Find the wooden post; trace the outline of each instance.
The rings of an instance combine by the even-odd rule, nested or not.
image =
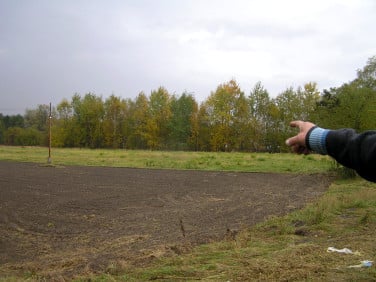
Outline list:
[[[51,118],[52,120],[51,111],[51,102],[49,105],[49,149],[48,159],[47,161],[49,165],[52,161],[51,158]]]

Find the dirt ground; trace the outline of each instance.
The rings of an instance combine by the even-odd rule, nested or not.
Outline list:
[[[187,247],[216,240],[220,240],[242,228],[247,227],[264,220],[272,215],[281,215],[301,207],[316,198],[327,189],[329,181],[325,177],[314,175],[215,172],[199,171],[159,170],[95,167],[54,167],[28,163],[0,162],[0,276],[34,274],[49,278],[69,278],[79,275],[106,271],[111,265],[146,264],[156,257],[182,253]]]

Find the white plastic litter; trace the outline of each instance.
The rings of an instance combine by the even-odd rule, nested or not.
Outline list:
[[[371,267],[373,262],[374,261],[365,260],[363,261],[361,261],[361,263],[357,265],[348,266],[348,268],[358,268],[367,267]]]
[[[356,254],[353,251],[347,248],[339,249],[332,247],[328,247],[327,252],[335,252],[349,254]]]

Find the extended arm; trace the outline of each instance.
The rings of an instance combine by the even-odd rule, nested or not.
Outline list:
[[[318,127],[311,123],[300,121],[293,121],[291,126],[300,128],[299,134],[291,138],[286,141],[287,145],[291,146],[296,153],[307,153],[311,150],[321,154],[327,154],[331,156],[343,165],[356,170],[359,175],[370,181],[376,182],[376,131],[368,131],[358,134],[352,129],[329,130]]]

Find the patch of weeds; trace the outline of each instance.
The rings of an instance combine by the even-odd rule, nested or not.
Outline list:
[[[307,160],[314,161],[315,161],[315,158],[311,155],[307,155],[303,157]]]
[[[372,222],[372,217],[371,215],[367,210],[364,215],[360,217],[361,218],[359,220],[360,224],[365,225]]]
[[[365,226],[372,226],[376,225],[376,211],[375,207],[371,207],[373,208],[369,208],[362,211],[359,216],[359,224]]]
[[[185,165],[185,169],[198,169],[199,167],[200,162],[198,163],[194,160],[190,160],[192,161],[188,161]]]
[[[161,266],[161,267],[153,269],[146,269],[138,278],[142,279],[142,281],[149,280],[165,280],[173,278],[177,280],[180,278],[184,278],[195,277],[195,271],[187,269],[188,270],[177,269],[173,266]]]
[[[213,264],[204,264],[199,268],[203,271],[212,271],[217,269],[217,266]]]
[[[344,179],[348,179],[355,178],[357,176],[356,172],[352,169],[346,167],[342,167],[338,169],[337,172],[340,177]]]
[[[79,282],[84,282],[88,281],[95,282],[106,282],[113,281],[117,281],[119,280],[109,274],[102,274],[98,276],[94,276],[89,278],[79,278],[72,281]],[[120,280],[123,281],[136,281],[134,280]]]
[[[146,163],[146,167],[155,167],[156,165],[156,164],[153,160],[150,160],[146,161],[145,165]]]
[[[338,162],[334,161],[333,160],[330,169],[330,171],[332,171],[336,173],[341,179],[351,179],[356,177],[357,176],[356,172],[352,169],[345,167],[341,165]]]
[[[30,270],[25,273],[24,272],[24,276],[25,280],[32,281],[46,281],[43,276],[37,274],[35,270]]]
[[[302,220],[306,222],[307,222],[308,225],[319,225],[333,216],[330,210],[332,208],[325,203],[319,202],[320,203],[315,203],[310,205],[305,209],[301,212]]]
[[[292,226],[288,220],[287,221],[285,217],[271,217],[271,218],[267,220],[264,224],[259,225],[258,230],[262,230],[273,236],[277,236],[284,235],[293,234],[294,232],[294,226]]]

